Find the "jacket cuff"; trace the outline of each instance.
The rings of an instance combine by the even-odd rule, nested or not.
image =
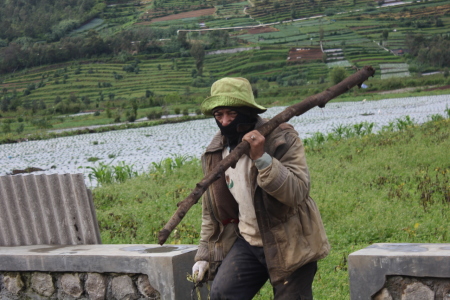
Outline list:
[[[254,161],[257,168],[259,170],[263,169],[269,166],[272,162],[272,158],[269,154],[265,152],[262,156]]]
[[[195,261],[209,261],[209,256],[208,249],[204,247],[200,246],[199,245],[197,252],[195,256]]]
[[[277,190],[283,185],[287,178],[289,174],[288,169],[281,164],[278,160],[274,159],[271,165],[263,170],[259,170],[258,183],[263,189],[269,193],[275,192]]]

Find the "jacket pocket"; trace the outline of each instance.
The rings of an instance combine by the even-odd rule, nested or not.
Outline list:
[[[314,232],[313,227],[313,222],[311,218],[311,214],[310,209],[308,205],[309,203],[309,199],[305,200],[307,201],[303,201],[299,204],[298,208],[299,219],[303,230],[303,234],[304,236],[308,236],[312,234]]]

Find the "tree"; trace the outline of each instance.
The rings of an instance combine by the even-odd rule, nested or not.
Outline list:
[[[191,55],[195,60],[195,63],[197,71],[198,76],[202,76],[203,68],[205,53],[204,47],[201,43],[197,42],[193,44],[190,51]]]
[[[150,97],[154,95],[154,93],[150,90],[147,89],[145,93],[145,97],[149,98]]]
[[[384,41],[388,40],[389,35],[389,31],[386,29],[382,31],[382,36],[383,40],[386,40]]]
[[[87,96],[83,96],[82,98],[82,102],[84,103],[87,108],[89,108],[89,106],[91,103],[91,101],[89,97]]]
[[[273,5],[274,10],[277,11],[278,11],[278,10],[280,7],[280,3],[279,2],[275,2]]]
[[[187,31],[182,31],[178,32],[177,40],[180,46],[184,48],[188,48],[189,45],[187,41]]]
[[[180,102],[181,98],[179,94],[177,93],[173,93],[171,94],[167,94],[164,98],[164,102],[167,104],[175,104]]]
[[[6,133],[4,134],[11,132],[11,128],[10,123],[3,123],[2,125],[2,129],[3,133]]]
[[[9,108],[10,101],[9,100],[6,96],[4,96],[0,104],[0,110],[4,111],[2,112],[7,112]]]
[[[330,71],[329,76],[330,74],[330,80],[331,80],[333,84],[337,84],[347,77],[347,73],[344,67],[335,67]]]
[[[136,98],[134,98],[130,100],[131,108],[132,106],[133,113],[136,118],[137,115],[138,106],[139,102],[138,104],[138,99]]]

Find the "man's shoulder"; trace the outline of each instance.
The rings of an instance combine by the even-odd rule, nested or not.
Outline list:
[[[268,137],[272,137],[278,135],[283,135],[289,132],[289,133],[293,133],[297,135],[298,135],[297,131],[295,129],[292,124],[286,123],[281,123],[278,127],[273,130],[268,136]],[[258,127],[268,122],[270,120],[266,119],[261,119],[259,123],[256,125],[260,125]]]
[[[287,123],[283,123],[279,125],[278,128],[280,128],[282,131],[287,130],[295,130],[293,126],[291,124]]]

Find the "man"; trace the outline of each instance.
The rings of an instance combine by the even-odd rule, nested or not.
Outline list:
[[[234,167],[224,171],[224,174],[209,187],[203,196],[201,239],[192,272],[197,274],[198,280],[213,280],[210,293],[211,299],[252,299],[269,278],[272,285],[275,299],[312,299],[312,282],[317,269],[317,260],[326,256],[330,250],[318,209],[309,195],[310,181],[303,146],[296,132],[290,124],[282,124],[266,137],[262,136],[257,130],[265,121],[257,115],[267,110],[255,102],[250,83],[244,78],[223,78],[212,85],[211,96],[205,99],[201,105],[202,114],[213,116],[220,130],[213,138],[202,157],[202,164],[205,174],[209,172],[243,140],[250,144],[249,156],[243,155]]]

